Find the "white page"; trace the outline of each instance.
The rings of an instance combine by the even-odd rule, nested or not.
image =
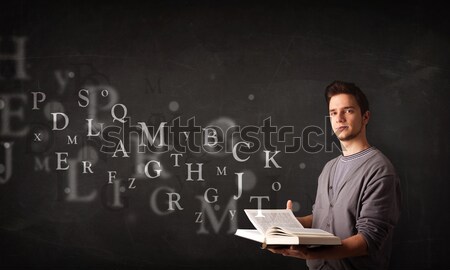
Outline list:
[[[287,209],[246,209],[244,210],[248,217],[254,226],[261,234],[265,234],[265,233],[270,227],[275,226],[281,227],[290,231],[300,231],[304,228],[301,224],[296,218],[291,210]]]

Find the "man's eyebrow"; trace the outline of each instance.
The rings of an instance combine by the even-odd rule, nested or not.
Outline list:
[[[342,109],[354,109],[357,107],[353,106],[349,106],[341,108]],[[335,108],[331,109],[328,111],[331,112],[338,110]]]

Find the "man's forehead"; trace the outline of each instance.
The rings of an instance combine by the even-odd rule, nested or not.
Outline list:
[[[354,96],[349,94],[339,94],[334,96],[330,98],[329,108],[330,110],[335,109],[344,108],[348,107],[359,108],[359,106]]]

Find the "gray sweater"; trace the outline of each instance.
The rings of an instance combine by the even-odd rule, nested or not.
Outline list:
[[[337,260],[308,260],[307,263],[310,269],[388,269],[394,227],[399,219],[401,195],[399,179],[391,162],[377,149],[373,148],[366,155],[361,155],[355,159],[349,158],[352,166],[346,171],[344,178],[334,181],[337,165],[341,157],[335,158],[326,164],[319,178],[316,199],[313,208],[313,228],[319,228],[330,232],[344,239],[358,233],[362,234],[368,244],[368,255]],[[337,190],[333,190],[333,186],[336,182],[340,183]]]

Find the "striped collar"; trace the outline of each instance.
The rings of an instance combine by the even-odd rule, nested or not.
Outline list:
[[[340,161],[345,162],[347,162],[355,160],[367,155],[377,149],[373,146],[370,147],[357,153],[347,156],[340,155]]]

